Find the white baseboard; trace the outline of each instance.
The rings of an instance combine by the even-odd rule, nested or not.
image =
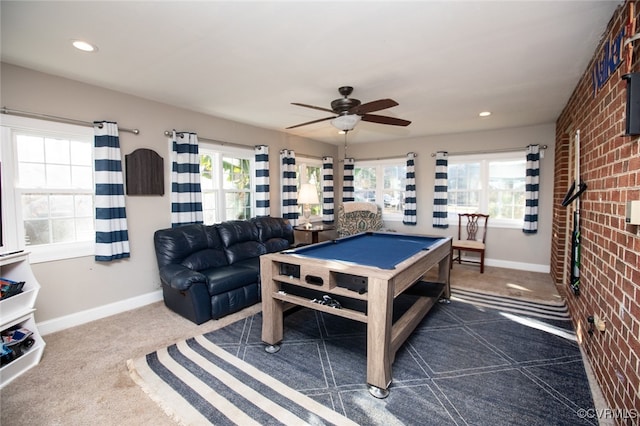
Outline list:
[[[37,326],[41,335],[44,335],[59,331],[130,310],[163,300],[162,290],[158,290],[150,293],[95,308],[38,323]],[[490,266],[535,272],[550,273],[550,265],[533,264],[492,259],[485,259],[485,265]]]
[[[490,266],[511,269],[534,272],[545,273],[550,273],[550,265],[539,264],[535,264],[520,262],[505,261],[505,260],[485,258],[485,266]],[[462,260],[478,261],[478,257],[471,257],[463,256]]]
[[[38,329],[41,335],[44,335],[59,331],[113,315],[163,300],[162,290],[158,290],[153,292],[105,305],[57,318],[37,323]]]
[[[520,270],[534,272],[546,273],[550,273],[550,265],[538,264],[532,264],[528,263],[507,261],[495,259],[485,259],[485,265],[503,268]]]

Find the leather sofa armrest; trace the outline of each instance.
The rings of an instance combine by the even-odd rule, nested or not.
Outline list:
[[[193,284],[200,283],[207,284],[207,278],[199,272],[190,269],[182,265],[174,264],[170,264],[161,268],[159,272],[160,276],[162,282],[177,290],[188,290]]]

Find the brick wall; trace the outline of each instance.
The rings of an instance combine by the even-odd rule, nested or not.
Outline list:
[[[625,410],[640,409],[640,226],[625,224],[626,201],[640,199],[640,138],[624,136],[626,103],[626,81],[621,78],[627,71],[627,62],[623,62],[595,95],[591,75],[592,68],[602,57],[604,43],[616,36],[626,24],[629,12],[628,0],[614,14],[590,64],[556,123],[556,136],[553,237],[551,261],[551,274],[561,291],[566,297],[579,338],[610,408]],[[589,189],[581,196],[581,243],[580,294],[576,295],[568,288],[571,238],[573,205],[566,208],[560,205],[574,177],[573,144],[576,130],[580,130],[581,151],[580,158],[581,174]],[[605,332],[596,331],[590,336],[587,317],[596,315],[606,320]],[[635,42],[631,72],[640,72],[640,40]],[[628,416],[616,420],[618,424],[638,424],[640,418]],[[635,1],[636,31],[640,31],[639,1]]]

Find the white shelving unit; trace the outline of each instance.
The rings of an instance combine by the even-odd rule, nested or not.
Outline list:
[[[29,253],[22,252],[0,257],[0,277],[6,278],[16,281],[24,281],[25,283],[21,293],[0,301],[0,331],[6,330],[16,325],[26,328],[34,333],[31,337],[35,340],[33,345],[21,356],[0,368],[0,388],[5,386],[27,370],[39,363],[44,350],[45,344],[37,329],[34,316],[36,300],[40,286],[31,269],[29,261]]]

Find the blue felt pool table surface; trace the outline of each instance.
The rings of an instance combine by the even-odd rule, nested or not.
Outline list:
[[[424,250],[428,250],[435,244],[447,238],[389,233],[374,233],[368,232],[338,239],[294,249],[286,252],[308,257],[325,260],[335,260],[349,262],[360,265],[377,267],[383,269],[394,269],[397,264]]]

